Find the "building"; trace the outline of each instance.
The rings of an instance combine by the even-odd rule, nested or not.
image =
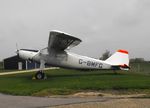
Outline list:
[[[4,69],[9,70],[15,69],[18,70],[16,69],[21,70],[33,69],[41,67],[40,66],[38,63],[34,62],[30,62],[26,60],[24,60],[20,58],[16,55],[17,56],[14,56],[4,59],[3,63],[4,61]]]

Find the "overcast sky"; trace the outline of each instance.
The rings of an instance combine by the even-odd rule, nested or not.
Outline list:
[[[130,58],[137,57],[142,57],[146,59],[146,60],[150,60],[150,0],[0,0],[0,60],[10,56],[15,55],[16,43],[18,43],[18,47],[20,48],[41,49],[47,46],[49,34],[49,30],[58,30],[63,31],[79,38],[83,41],[81,44],[71,50],[73,52],[84,55],[89,56],[96,58],[100,56],[105,50],[109,50],[113,53],[119,49],[124,49],[128,50],[130,54]]]

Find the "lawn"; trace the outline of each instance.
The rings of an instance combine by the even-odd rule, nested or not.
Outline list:
[[[85,91],[110,90],[123,90],[127,91],[142,90],[140,91],[150,90],[150,76],[148,75],[135,74],[134,72],[128,71],[118,71],[117,74],[112,71],[103,70],[95,71],[82,71],[72,70],[62,69],[58,69],[56,70],[50,70],[46,71],[46,72],[48,79],[46,80],[32,80],[32,77],[34,73],[29,73],[13,75],[0,76],[0,92],[2,93],[18,95],[34,95],[38,96],[55,95],[60,95],[69,94],[81,91]]]

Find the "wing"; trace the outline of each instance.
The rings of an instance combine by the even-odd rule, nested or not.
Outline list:
[[[81,40],[66,33],[65,33],[58,31],[51,31],[49,37],[48,48],[48,52],[50,52],[52,50],[58,51],[62,51],[68,48],[70,49],[71,48],[77,45],[81,42]]]

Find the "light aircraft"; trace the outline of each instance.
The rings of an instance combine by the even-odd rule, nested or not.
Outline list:
[[[101,69],[120,70],[129,70],[129,58],[128,51],[124,50],[119,50],[110,57],[107,59],[103,61],[98,59],[91,58],[89,57],[76,54],[70,52],[67,50],[77,45],[82,41],[78,38],[74,37],[71,35],[60,31],[55,30],[51,31],[50,30],[48,45],[49,46],[41,50],[22,49],[17,50],[17,53],[19,57],[26,60],[33,61],[40,63],[40,68],[38,72],[36,72],[35,77],[37,79],[44,79],[45,77],[43,70],[45,68],[45,64],[48,64],[52,66],[59,67],[74,69],[88,70],[97,69]]]

